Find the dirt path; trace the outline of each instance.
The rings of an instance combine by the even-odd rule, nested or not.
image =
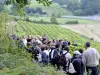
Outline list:
[[[85,25],[80,24],[82,25],[60,25],[63,27],[69,29],[82,35],[84,35],[90,38],[92,38],[96,41],[100,42],[100,25],[91,25],[83,24]]]

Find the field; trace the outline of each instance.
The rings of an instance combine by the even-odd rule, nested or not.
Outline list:
[[[90,38],[93,38],[95,41],[100,42],[100,25],[98,24],[93,24],[95,25],[91,24],[89,25],[85,24],[81,25],[83,24],[79,25],[66,25],[68,26],[64,25],[62,27],[69,29],[71,29],[73,31],[86,36]]]
[[[58,23],[63,24],[64,24],[68,21],[76,21],[76,19],[79,23],[80,24],[96,24],[100,23],[100,21],[90,20],[84,19],[72,18],[57,18]],[[30,20],[36,20],[40,21],[42,18],[45,22],[46,21],[50,22],[50,17],[35,17],[29,16]]]

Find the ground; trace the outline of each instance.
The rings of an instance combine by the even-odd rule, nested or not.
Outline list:
[[[90,38],[93,38],[95,41],[100,42],[100,25],[98,24],[92,25],[94,24],[80,24],[76,25],[60,25],[65,28],[70,29],[75,32],[80,33],[78,34],[84,35]]]

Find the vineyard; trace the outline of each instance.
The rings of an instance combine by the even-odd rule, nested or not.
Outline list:
[[[15,34],[17,34],[19,36],[28,36],[26,35],[38,36],[36,35],[43,36],[45,34],[47,34],[48,35],[50,39],[62,39],[71,41],[71,42],[75,41],[81,46],[79,47],[83,47],[85,42],[88,41],[90,41],[94,47],[96,47],[100,52],[100,47],[99,49],[100,43],[98,43],[92,40],[90,40],[86,38],[85,38],[78,34],[68,29],[61,27],[58,25],[52,25],[48,24],[50,25],[39,24],[35,24],[28,22],[22,21],[18,21],[17,25],[16,26],[16,30]]]
[[[71,40],[75,41],[74,40],[82,41],[83,42],[87,40],[83,38],[78,34],[73,32],[67,29],[65,29],[57,25],[52,25],[48,24],[50,25],[39,24],[35,24],[27,22],[22,21],[18,21],[17,30],[16,28],[16,33],[18,36],[22,36],[23,34],[23,36],[28,35],[36,35],[37,36],[38,35],[43,36],[44,34],[48,34],[49,38],[52,39],[66,39],[67,41],[67,39],[71,41]]]

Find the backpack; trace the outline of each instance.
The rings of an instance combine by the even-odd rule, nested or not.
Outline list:
[[[58,63],[59,61],[60,66],[64,66],[62,67],[66,66],[67,63],[65,55],[69,52],[64,53],[66,54],[61,54],[59,57]]]
[[[68,72],[69,74],[73,74],[76,73],[75,69],[73,65],[73,61],[74,63],[75,59],[71,62],[71,59],[70,58],[68,68]]]

